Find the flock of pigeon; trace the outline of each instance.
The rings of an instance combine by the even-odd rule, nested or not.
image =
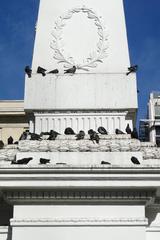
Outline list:
[[[52,70],[48,72],[47,71],[47,70],[39,66],[38,65],[37,72],[37,73],[42,75],[43,77],[47,75],[45,74],[58,74],[59,72],[59,70],[57,69]],[[72,66],[74,67],[64,70],[64,74],[70,73],[68,74],[73,74],[75,73],[77,68],[75,67],[77,66]],[[25,72],[30,79],[32,76],[32,69],[28,66],[25,67]]]
[[[56,140],[57,136],[61,134],[57,132],[53,130],[52,130],[49,132],[42,132],[41,134],[31,133],[27,130],[23,132],[19,140],[36,140],[40,141],[44,139],[43,137],[46,136],[47,138],[47,140]],[[92,129],[89,130],[88,133],[89,136],[91,141],[95,144],[99,144],[100,139],[99,134],[102,135],[108,135],[108,134],[107,130],[103,127],[102,126],[98,128],[97,132]],[[69,127],[65,129],[64,134],[67,135],[75,135],[75,140],[83,140],[85,136],[85,133],[82,129],[77,135],[72,128]],[[133,129],[133,132],[131,129],[128,123],[127,126],[125,130],[127,134],[130,134],[132,139],[138,139],[138,133],[136,128]],[[25,158],[15,161],[17,160],[14,160],[10,163],[13,164],[28,164],[34,158],[28,157],[30,158]],[[11,135],[8,139],[8,145],[14,144],[18,144],[18,142],[14,142],[14,140]],[[48,159],[40,158],[40,164],[45,164],[50,163],[50,159]],[[140,163],[137,158],[133,157],[131,159],[132,163],[136,164],[140,164]],[[125,133],[118,129],[116,129],[115,132],[116,136],[117,135],[125,134]],[[102,161],[101,164],[104,165],[110,165],[110,163],[108,162]],[[1,150],[4,146],[4,144],[1,140],[0,142],[0,148]]]
[[[24,140],[33,140],[31,141],[37,140],[39,141],[45,139],[43,138],[46,134],[47,138],[47,140],[56,140],[57,136],[61,134],[53,130],[50,130],[50,132],[42,132],[41,134],[31,133],[27,130],[23,132],[19,139],[19,141]],[[94,143],[100,144],[99,143],[100,139],[99,134],[104,135],[108,135],[108,134],[107,130],[103,127],[102,126],[98,128],[98,132],[94,131],[95,130],[91,129],[88,131],[88,135],[90,136],[90,140]],[[83,140],[85,136],[85,133],[82,129],[77,135],[72,128],[69,127],[65,129],[64,134],[67,135],[75,135],[77,141],[78,140]],[[138,133],[136,128],[133,128],[133,132],[131,129],[128,123],[126,129],[126,133],[131,135],[131,138],[138,139]],[[8,145],[17,144],[18,144],[18,141],[14,142],[14,140],[12,136],[11,135],[8,139]],[[125,134],[125,133],[118,129],[116,129],[115,132],[116,135]],[[4,145],[3,141],[0,141],[0,149],[3,149]]]
[[[58,74],[59,72],[59,70],[57,69],[52,70],[48,72],[47,71],[47,70],[39,66],[38,65],[37,72],[37,73],[42,75],[43,77],[47,75],[45,74]],[[64,70],[64,74],[75,74],[77,69],[76,66],[72,66],[74,67]],[[132,66],[128,68],[128,72],[126,74],[127,76],[131,73],[137,72],[138,68],[138,65],[133,65],[135,66]],[[32,69],[28,66],[25,67],[25,72],[30,79],[32,76]]]

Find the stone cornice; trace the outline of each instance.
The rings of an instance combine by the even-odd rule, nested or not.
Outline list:
[[[93,190],[87,189],[78,189],[78,190],[70,188],[70,189],[48,190],[13,190],[3,191],[3,195],[7,202],[13,203],[30,202],[40,203],[44,202],[47,203],[74,202],[82,202],[105,203],[105,204],[113,202],[121,203],[125,202],[126,203],[131,203],[135,202],[138,203],[145,204],[148,202],[152,202],[155,196],[155,191],[151,189],[145,190],[141,189],[135,190],[123,189],[125,190],[117,190],[91,189]]]
[[[54,218],[56,219],[52,218],[27,218],[25,219],[11,219],[10,222],[11,226],[14,227],[22,227],[27,226],[25,227],[32,226],[78,226],[145,226],[149,223],[148,222],[146,218]]]

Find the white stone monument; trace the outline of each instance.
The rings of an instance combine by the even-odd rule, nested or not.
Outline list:
[[[160,149],[152,143],[142,143],[137,139],[133,139],[127,134],[113,135],[116,127],[124,131],[128,122],[133,127],[137,106],[136,77],[134,73],[126,75],[130,65],[129,58],[123,4],[122,0],[61,0],[57,1],[49,0],[41,0],[32,66],[33,71],[31,79],[26,77],[25,90],[25,108],[31,115],[30,130],[37,133],[50,131],[54,129],[63,134],[65,127],[71,127],[77,132],[82,129],[87,133],[89,128],[96,130],[100,126],[105,127],[109,133],[105,135],[99,134],[99,142],[94,141],[86,134],[84,139],[77,141],[75,135],[58,135],[55,140],[44,140],[35,141],[27,139],[19,141],[18,145],[9,145],[0,150],[0,240],[76,240],[86,239],[91,240],[103,239],[114,240],[160,240]],[[38,65],[48,70],[45,77],[36,73]],[[72,74],[64,74],[64,69],[72,68],[76,66],[76,72]],[[49,74],[53,69],[59,69],[59,74]],[[27,158],[32,158],[28,164],[21,164]],[[48,160],[48,164],[42,164],[40,158]],[[132,162],[136,159],[137,164]]]
[[[30,131],[38,133],[48,131],[54,128],[57,131],[63,133],[66,127],[72,127],[77,133],[80,129],[87,131],[90,127],[97,131],[97,127],[101,125],[105,127],[110,133],[114,133],[115,129],[118,128],[124,131],[127,124],[133,125],[135,120],[137,107],[137,98],[136,77],[134,73],[127,76],[126,73],[130,64],[123,4],[122,0],[113,1],[107,0],[68,0],[60,0],[56,2],[52,0],[41,0],[37,25],[32,68],[33,74],[31,79],[26,77],[25,88],[25,110],[34,114],[30,126]],[[58,74],[48,74],[44,77],[40,74],[36,73],[38,65],[49,71],[56,69],[60,70]],[[76,74],[64,74],[64,69],[71,68],[76,65]]]

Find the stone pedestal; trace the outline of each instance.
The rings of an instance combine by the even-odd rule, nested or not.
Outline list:
[[[19,240],[23,237],[24,240],[31,238],[42,240],[47,237],[48,240],[56,239],[56,240],[82,238],[86,238],[90,240],[100,237],[105,239],[106,235],[113,240],[120,239],[128,240],[127,239],[135,240],[135,235],[138,240],[145,240],[145,228],[148,223],[147,219],[145,217],[145,203],[150,193],[142,193],[138,190],[130,192],[124,190],[120,191],[106,190],[102,189],[100,190],[96,189],[90,190],[83,189],[83,190],[78,189],[76,190],[71,189],[69,190],[31,191],[20,191],[7,193],[6,197],[14,204],[14,215],[12,220],[11,218],[12,234],[12,240]]]

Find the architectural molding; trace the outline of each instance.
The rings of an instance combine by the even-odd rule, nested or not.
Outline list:
[[[13,190],[3,191],[3,195],[7,201],[12,203],[19,202],[94,202],[101,203],[106,202],[104,203],[117,202],[138,202],[144,204],[148,202],[151,202],[155,196],[155,191],[153,190],[119,190],[105,190],[101,189],[87,190],[86,189],[80,190],[67,189],[59,190],[52,190],[48,191],[42,190],[30,190],[32,191],[26,190],[16,190],[16,188],[13,192]]]
[[[147,226],[148,222],[149,221],[145,218],[35,218],[17,219],[15,218],[10,220],[10,223],[12,227],[21,227],[27,226],[25,227],[38,225],[43,226]]]

